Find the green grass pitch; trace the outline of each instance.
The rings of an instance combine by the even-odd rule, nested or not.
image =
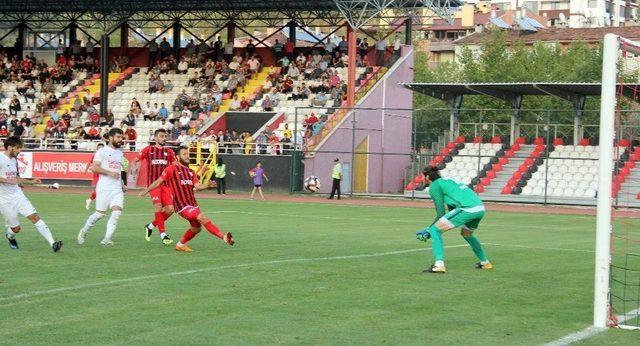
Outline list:
[[[142,228],[153,213],[148,199],[128,196],[113,247],[100,246],[106,219],[91,231],[84,246],[76,245],[75,236],[89,214],[84,208],[84,195],[53,191],[27,194],[58,238],[66,242],[61,253],[53,254],[36,230],[24,219],[18,252],[1,243],[0,253],[0,343],[5,344],[367,344],[543,344],[587,327],[592,321],[592,303],[595,217],[588,216],[543,215],[488,212],[477,233],[495,267],[494,271],[474,270],[475,257],[456,230],[444,235],[447,275],[425,275],[420,272],[432,261],[428,247],[414,239],[415,232],[433,219],[433,209],[207,199],[200,199],[202,208],[224,231],[233,231],[237,246],[230,247],[204,231],[190,243],[194,253],[179,253],[161,244],[156,234],[150,244],[144,240]],[[584,344],[635,344],[638,340],[638,332],[615,330],[588,340]],[[174,240],[179,239],[188,225],[182,218],[172,217],[167,227]]]

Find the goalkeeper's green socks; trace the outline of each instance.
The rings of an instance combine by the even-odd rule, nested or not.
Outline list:
[[[488,260],[484,252],[480,242],[474,235],[472,235],[468,237],[463,237],[468,243],[471,247],[473,251],[478,258],[483,264],[488,262]]]
[[[432,242],[432,249],[436,265],[440,266],[443,265],[444,257],[444,249],[441,232],[436,226],[430,226],[428,232],[430,233]]]

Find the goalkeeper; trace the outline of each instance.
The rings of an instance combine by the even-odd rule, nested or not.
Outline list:
[[[473,235],[485,213],[485,209],[482,200],[467,186],[452,179],[441,177],[436,167],[428,166],[423,171],[425,185],[429,187],[429,193],[434,203],[436,211],[436,216],[431,226],[417,232],[417,240],[426,241],[431,238],[433,242],[432,247],[435,263],[423,272],[428,273],[445,273],[444,252],[442,233],[454,228],[460,227],[462,236],[469,244],[480,261],[475,267],[479,269],[493,269],[492,265],[486,256],[478,239]],[[450,208],[449,212],[445,214],[445,204]]]

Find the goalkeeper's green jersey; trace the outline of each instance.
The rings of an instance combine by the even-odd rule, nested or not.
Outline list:
[[[429,193],[434,203],[436,211],[436,216],[434,223],[446,213],[445,209],[445,205],[463,209],[483,206],[483,202],[475,192],[466,185],[449,178],[445,178],[443,177],[431,182],[429,188]]]

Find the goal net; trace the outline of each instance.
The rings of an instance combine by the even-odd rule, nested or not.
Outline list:
[[[599,142],[599,175],[598,180],[595,283],[594,308],[594,326],[640,329],[640,209],[640,159],[640,94],[638,69],[640,65],[640,43],[611,34],[607,34],[604,39]]]

